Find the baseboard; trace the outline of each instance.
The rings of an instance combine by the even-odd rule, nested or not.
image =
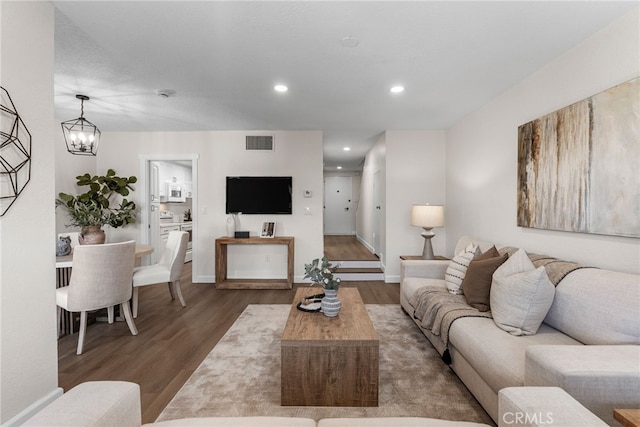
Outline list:
[[[215,276],[213,275],[200,275],[192,278],[192,283],[211,283],[211,284],[215,283]]]
[[[374,248],[367,242],[358,235],[356,235],[357,240],[371,252],[371,253],[375,254]]]
[[[387,275],[389,276],[385,276],[385,283],[399,283],[400,281],[400,276],[398,275]]]
[[[16,415],[1,425],[4,426],[18,426],[23,424],[30,418],[47,406],[52,402],[58,398],[63,395],[63,388],[58,387],[52,391],[48,394],[32,404]]]

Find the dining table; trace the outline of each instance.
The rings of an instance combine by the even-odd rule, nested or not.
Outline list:
[[[56,288],[58,288],[69,285],[72,272],[73,260],[73,253],[63,256],[56,256]],[[74,318],[80,316],[77,312],[75,317],[73,313],[65,312],[66,315],[60,316],[60,323],[58,326],[58,336],[73,334],[76,330],[76,324],[78,324],[78,320]],[[154,250],[153,246],[145,244],[135,244],[135,251],[136,265],[140,264],[142,257],[151,254]],[[102,320],[102,317],[98,317],[97,320]]]

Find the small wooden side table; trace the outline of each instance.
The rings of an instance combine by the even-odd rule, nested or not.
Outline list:
[[[402,260],[422,260],[422,256],[418,255],[401,255],[400,258]],[[436,256],[435,255],[434,260],[450,260],[449,258],[442,256]]]
[[[620,422],[623,427],[640,427],[640,409],[614,409],[613,413],[614,419]]]

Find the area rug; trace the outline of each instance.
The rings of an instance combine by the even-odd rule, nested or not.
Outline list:
[[[286,416],[318,419],[334,417],[375,417],[408,416],[470,421],[493,424],[490,418],[449,367],[443,363],[437,353],[409,317],[404,314],[399,305],[367,305],[368,312],[380,339],[379,388],[379,406],[366,408],[346,407],[280,407],[280,338],[290,309],[290,305],[249,305],[159,416],[158,421],[189,417],[224,416]]]

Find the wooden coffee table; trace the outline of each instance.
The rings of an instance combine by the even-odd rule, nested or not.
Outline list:
[[[317,287],[305,287],[297,290],[291,310],[281,338],[281,405],[286,406],[378,406],[379,339],[369,317],[365,306],[356,288],[340,288],[338,295],[342,302],[342,309],[337,317],[329,318],[320,313],[308,313],[297,310],[296,306],[304,296],[322,293],[322,289]]]
[[[614,419],[620,422],[623,427],[635,427],[640,426],[640,409],[614,409]]]

